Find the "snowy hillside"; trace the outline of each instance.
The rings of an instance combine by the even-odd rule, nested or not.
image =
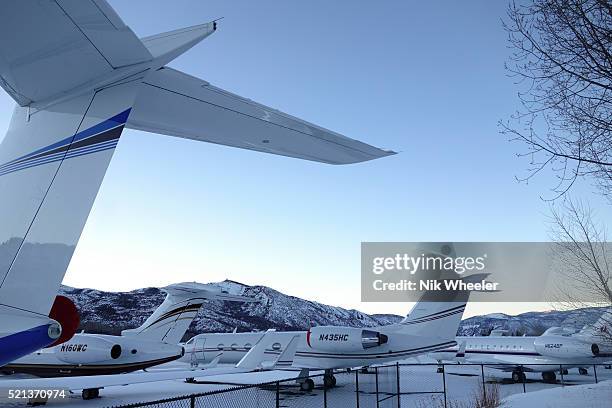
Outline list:
[[[402,317],[394,315],[370,315],[354,310],[349,310],[289,296],[265,286],[249,286],[228,280],[214,284],[231,293],[242,294],[260,299],[260,303],[251,303],[245,304],[212,302],[201,309],[196,319],[192,324],[186,337],[202,332],[228,332],[236,328],[240,331],[263,330],[270,328],[281,330],[305,330],[311,325],[342,325],[362,327],[388,324],[398,322]],[[81,328],[89,332],[119,334],[121,330],[139,326],[164,299],[165,295],[159,288],[145,288],[127,292],[105,292],[92,289],[77,289],[63,286],[61,292],[72,299],[80,310],[81,316]],[[593,323],[602,312],[598,309],[581,309],[576,311],[562,312],[532,312],[510,317],[499,313],[483,316],[472,317],[463,321],[458,333],[460,335],[474,335],[487,334],[493,329],[505,329],[513,333],[539,334],[547,328],[553,326],[562,326],[580,329],[583,325]]]
[[[214,284],[231,293],[241,294],[258,298],[260,302],[243,304],[230,302],[226,303],[210,302],[202,308],[185,337],[202,332],[229,332],[236,328],[240,331],[263,330],[272,327],[282,330],[305,330],[311,325],[342,325],[363,327],[388,324],[399,321],[401,317],[393,315],[370,315],[354,310],[350,310],[309,301],[286,295],[275,290],[264,286],[247,286],[229,280]],[[106,292],[90,289],[79,289],[63,286],[59,292],[74,300],[81,314],[81,328],[88,332],[119,334],[121,330],[139,326],[164,299],[165,295],[159,288],[147,288],[135,290],[131,292]]]
[[[579,330],[585,325],[593,324],[601,315],[604,309],[602,308],[586,308],[566,311],[529,312],[514,316],[507,315],[502,313],[497,313],[481,316],[477,316],[464,320],[460,326],[459,335],[469,336],[478,335],[488,335],[492,329],[498,329],[507,330],[510,335],[540,335],[547,329],[551,327],[564,327]]]

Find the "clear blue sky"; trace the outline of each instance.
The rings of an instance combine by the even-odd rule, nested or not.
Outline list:
[[[76,286],[123,290],[187,280],[210,281],[228,278],[250,284],[265,284],[293,295],[370,312],[406,313],[406,304],[363,304],[359,302],[360,241],[547,241],[547,205],[539,198],[553,184],[552,175],[546,173],[528,185],[518,184],[513,177],[525,175],[526,161],[514,157],[520,146],[509,143],[498,131],[497,122],[517,109],[516,89],[502,67],[508,51],[500,20],[506,10],[504,1],[441,2],[373,1],[290,1],[110,0],[120,15],[140,37],[224,17],[217,32],[170,65],[231,91],[366,142],[401,152],[395,156],[357,165],[330,166],[134,131],[125,131],[64,283]],[[610,220],[609,208],[584,185],[574,191],[591,202],[604,222]],[[7,126],[13,101],[3,93],[0,97],[0,124]],[[486,311],[512,311],[518,308],[486,305]]]

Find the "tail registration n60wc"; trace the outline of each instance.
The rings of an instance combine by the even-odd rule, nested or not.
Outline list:
[[[9,130],[0,147],[0,312],[0,365],[57,341],[61,335],[62,325],[49,317],[50,310],[123,129],[130,128],[331,164],[355,163],[394,154],[341,135],[222,90],[205,81],[167,67],[168,63],[214,32],[217,25],[213,22],[139,39],[104,0],[10,0],[1,3],[0,24],[0,85],[16,102]]]

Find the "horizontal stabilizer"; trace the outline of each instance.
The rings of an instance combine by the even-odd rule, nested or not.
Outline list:
[[[102,388],[114,386],[121,386],[133,384],[149,383],[163,381],[205,377],[215,375],[231,374],[239,372],[233,367],[216,367],[212,368],[185,370],[162,370],[143,372],[138,372],[123,374],[101,375],[65,377],[47,378],[29,378],[9,379],[4,381],[0,381],[0,389],[4,390],[11,389],[58,389],[79,390],[91,388]]]
[[[129,28],[121,20],[104,0],[58,0],[54,1],[3,1],[0,16],[0,84],[20,106],[25,106],[33,103],[61,97],[73,89],[91,83],[121,67],[151,60],[151,54]]]
[[[383,150],[359,141],[352,139],[231,93],[211,85],[205,81],[170,68],[164,67],[146,78],[127,125],[129,128],[269,153],[331,164],[346,164],[366,161],[394,154],[394,152]]]
[[[178,343],[182,338],[204,303],[208,300],[243,302],[258,302],[255,298],[231,294],[221,291],[218,287],[194,282],[171,284],[163,289],[167,294],[164,301],[139,328],[123,330],[121,335],[128,336],[136,336],[151,341],[157,341],[172,344]]]

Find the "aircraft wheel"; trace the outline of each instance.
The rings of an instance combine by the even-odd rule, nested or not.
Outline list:
[[[336,379],[334,375],[332,374],[327,374],[325,375],[324,376],[324,384],[325,388],[333,388],[336,384]]]
[[[579,374],[582,375],[588,375],[588,370],[585,368],[581,368],[583,367],[579,368]]]
[[[516,383],[517,383],[521,382],[523,373],[519,371],[513,371],[512,374],[512,381]]]
[[[99,397],[99,389],[95,388],[96,389],[84,389],[82,392],[82,398],[85,400],[89,400],[94,399]]]
[[[568,375],[569,373],[567,369],[563,369],[562,372],[563,375]]]
[[[553,372],[543,372],[542,375],[543,381],[551,383],[556,381],[556,374]]]
[[[300,389],[303,391],[312,391],[314,388],[314,382],[313,380],[309,378],[300,384]]]

